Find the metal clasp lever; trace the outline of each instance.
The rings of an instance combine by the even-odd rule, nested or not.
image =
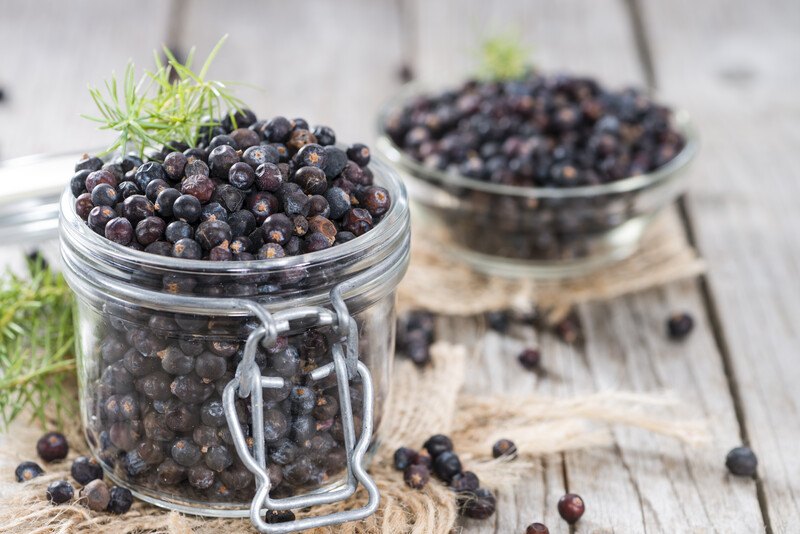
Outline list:
[[[223,405],[236,450],[243,463],[256,477],[256,494],[250,506],[250,520],[261,533],[281,534],[364,519],[376,512],[380,498],[376,484],[364,469],[363,462],[373,431],[373,386],[369,370],[358,358],[357,325],[346,311],[339,289],[332,290],[335,312],[324,308],[303,307],[270,314],[259,305],[248,302],[247,306],[262,322],[262,326],[251,333],[246,342],[243,358],[234,377],[223,390]],[[284,378],[262,376],[255,359],[258,343],[274,343],[277,336],[290,330],[292,320],[317,318],[316,326],[334,325],[340,333],[342,339],[332,344],[332,362],[316,369],[309,374],[315,382],[335,373],[337,382],[347,461],[346,486],[329,492],[278,499],[269,498],[271,486],[266,463],[266,448],[264,439],[263,388],[283,388]],[[274,524],[266,523],[262,517],[266,510],[288,510],[342,501],[352,496],[360,483],[368,492],[368,503],[361,508]],[[235,401],[237,395],[242,398],[251,397],[254,454],[251,454],[236,414]],[[360,376],[363,387],[363,416],[361,436],[356,440],[350,393],[350,378],[356,373]]]

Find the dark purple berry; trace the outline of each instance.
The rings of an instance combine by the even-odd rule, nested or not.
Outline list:
[[[459,493],[459,497],[460,513],[466,517],[473,519],[484,520],[493,515],[496,509],[496,497],[488,490],[483,488],[479,488],[470,492]]]
[[[145,191],[150,182],[157,179],[164,180],[168,177],[167,176],[161,164],[153,161],[150,161],[138,167],[135,174],[135,180],[140,190]]]
[[[195,176],[190,176],[183,180],[181,184],[181,193],[184,195],[189,195],[193,196],[199,200],[201,204],[208,202],[213,195],[216,188],[215,184],[209,177],[201,175],[193,175]]]
[[[170,180],[177,181],[183,176],[185,167],[187,163],[187,158],[182,152],[172,152],[165,157],[162,167],[165,173]]]
[[[136,238],[139,243],[146,246],[159,240],[163,236],[166,226],[164,220],[159,217],[151,216],[142,220],[136,225],[135,232]]]
[[[370,160],[370,151],[368,147],[359,143],[351,145],[347,150],[347,155],[350,160],[354,162],[361,167],[364,167],[369,164]]]
[[[525,534],[550,534],[549,530],[544,524],[536,522],[538,523],[533,523],[527,526]]]
[[[138,222],[154,214],[155,210],[153,203],[151,202],[143,195],[137,194],[139,195],[133,195],[125,199],[122,205],[121,211],[121,215],[129,220],[133,225],[138,224]]]
[[[195,197],[193,195],[183,194],[174,201],[173,206],[173,216],[177,219],[190,223],[196,222],[200,217],[202,209],[201,202]]]
[[[394,465],[395,469],[400,470],[404,470],[413,463],[417,455],[417,451],[413,449],[406,447],[401,447],[395,451],[394,456]]]
[[[25,482],[44,474],[44,472],[40,466],[34,462],[27,461],[19,464],[15,471],[15,475],[17,482]]]
[[[493,458],[498,458],[503,457],[512,458],[517,455],[517,448],[513,441],[506,439],[500,439],[493,445],[492,450],[492,454]]]
[[[228,246],[232,237],[232,233],[230,227],[226,222],[222,221],[209,220],[202,223],[198,226],[195,234],[195,238],[205,250],[209,250],[217,246]]]
[[[264,128],[263,133],[267,140],[272,143],[283,143],[288,140],[290,134],[292,129],[292,125],[290,121],[284,117],[278,116],[267,122]]]
[[[87,220],[89,226],[92,230],[101,235],[105,234],[105,228],[109,221],[117,217],[116,211],[108,206],[95,206],[89,213]]]
[[[535,370],[539,368],[541,357],[539,350],[530,348],[524,350],[518,355],[518,360],[522,366],[526,369],[531,370]]]
[[[264,240],[269,243],[276,243],[281,245],[285,245],[291,237],[293,232],[294,226],[291,220],[285,214],[280,213],[271,215],[265,219],[261,227],[264,236]]]
[[[88,219],[90,213],[94,207],[90,193],[81,193],[77,198],[75,202],[75,209],[77,214],[81,219],[86,220]]]
[[[104,234],[106,238],[116,243],[123,245],[128,245],[133,240],[134,232],[132,225],[128,219],[122,217],[118,217],[109,221],[106,225],[104,230]]]
[[[114,174],[107,170],[98,170],[90,173],[87,177],[85,183],[86,192],[92,193],[95,187],[100,184],[106,184],[115,189],[119,184],[119,181]]]
[[[201,459],[202,454],[198,446],[190,440],[185,438],[180,438],[173,443],[171,450],[172,459],[181,466],[188,467],[195,465]]]
[[[726,456],[726,466],[731,473],[738,476],[751,477],[755,476],[758,462],[755,453],[748,447],[743,446],[732,449]]]
[[[577,522],[585,512],[585,505],[583,500],[578,494],[567,493],[559,499],[557,507],[560,515],[565,521],[571,525]]]
[[[683,339],[689,335],[693,329],[694,325],[694,320],[692,316],[684,312],[671,314],[667,322],[667,331],[670,338],[674,340],[679,340]]]
[[[470,471],[465,471],[454,476],[450,483],[450,487],[455,491],[460,493],[463,492],[473,492],[480,488],[479,480],[476,474]]]
[[[74,169],[75,173],[83,170],[96,171],[101,169],[104,163],[103,160],[97,157],[91,157],[87,154],[84,154],[80,160],[76,164]]]
[[[116,203],[118,199],[118,193],[114,187],[105,183],[102,183],[93,188],[91,195],[92,202],[94,206],[106,206],[113,207]]]
[[[46,494],[47,498],[51,503],[56,505],[65,503],[71,500],[74,495],[74,488],[67,480],[60,480],[52,483],[47,487]]]
[[[327,126],[319,125],[314,128],[313,133],[316,138],[318,143],[323,146],[334,145],[336,141],[335,133],[333,129]]]
[[[130,509],[133,503],[133,497],[130,491],[126,488],[115,486],[110,489],[110,497],[108,507],[108,512],[115,514],[124,514]]]
[[[442,480],[449,483],[453,478],[456,475],[462,472],[462,468],[461,463],[457,455],[451,451],[447,451],[441,453],[433,459],[433,469],[436,475]]]
[[[403,474],[404,481],[406,485],[413,489],[421,489],[430,481],[430,473],[427,467],[420,465],[415,465],[413,464],[406,467]]]
[[[245,190],[249,189],[254,183],[256,178],[256,174],[253,168],[248,163],[242,162],[238,162],[231,166],[229,173],[228,180],[230,184],[240,189]]]
[[[439,434],[431,437],[424,443],[424,447],[434,460],[441,454],[445,452],[453,452],[453,444],[451,439],[444,435]]]
[[[69,448],[66,438],[63,434],[56,432],[48,432],[39,439],[37,443],[37,454],[46,462],[50,462],[66,458]]]
[[[275,243],[267,243],[259,249],[256,255],[257,259],[263,260],[267,259],[280,258],[285,256],[285,252],[281,246]]]
[[[173,244],[180,240],[185,238],[192,239],[194,235],[194,229],[191,225],[184,221],[178,220],[170,223],[166,228],[164,234],[167,240]]]
[[[231,167],[240,160],[236,152],[231,146],[226,145],[216,146],[210,153],[208,161],[210,172],[210,176],[224,181],[228,178]]]
[[[174,215],[173,207],[176,202],[181,196],[181,192],[174,188],[165,188],[160,191],[155,199],[154,206],[155,210],[161,217],[168,218]]]
[[[322,168],[328,178],[332,179],[342,173],[348,162],[347,154],[334,146],[326,146],[324,150],[325,152],[325,156]]]
[[[324,167],[325,153],[324,149],[321,145],[312,143],[304,146],[300,149],[296,155],[296,160],[300,166],[310,166],[320,168]]]
[[[353,208],[345,214],[343,225],[344,229],[352,233],[357,236],[364,234],[372,228],[373,221],[371,215],[367,210],[360,208]]]
[[[103,469],[94,458],[90,458],[85,456],[80,456],[74,460],[71,469],[71,475],[80,485],[85,485],[94,480],[98,480],[103,478]]]
[[[202,258],[202,248],[198,242],[190,238],[182,238],[173,244],[172,253],[173,257],[185,259],[198,260]]]
[[[389,194],[387,190],[381,187],[375,186],[370,186],[364,191],[362,203],[365,209],[374,217],[380,216],[386,213],[389,209],[391,205],[391,202]]]
[[[307,195],[320,195],[324,194],[328,186],[326,175],[322,170],[317,167],[310,166],[298,169],[293,178],[294,182],[298,184]]]

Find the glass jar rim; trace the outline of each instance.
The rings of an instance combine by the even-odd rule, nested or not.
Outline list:
[[[404,152],[390,137],[384,127],[386,119],[391,112],[399,108],[412,97],[421,95],[425,88],[421,84],[411,83],[405,86],[382,106],[377,118],[377,147],[385,158],[418,177],[450,186],[470,189],[492,194],[515,197],[556,199],[579,198],[586,198],[637,191],[658,183],[674,175],[688,165],[695,155],[699,147],[699,137],[688,112],[682,109],[673,110],[673,123],[685,139],[684,146],[673,158],[663,165],[647,173],[628,177],[603,184],[565,188],[520,186],[499,184],[478,180],[456,173],[441,171],[427,167]]]
[[[269,306],[281,307],[294,303],[302,304],[326,301],[333,286],[358,275],[374,271],[377,278],[384,281],[394,281],[391,287],[377,288],[373,282],[353,289],[346,298],[355,298],[372,291],[392,291],[402,273],[388,277],[377,271],[404,270],[407,263],[410,236],[408,203],[405,188],[396,171],[378,156],[370,164],[376,184],[386,188],[392,199],[391,207],[374,228],[352,240],[324,250],[269,260],[225,261],[185,260],[131,249],[108,240],[93,231],[77,214],[74,207],[74,198],[68,186],[60,199],[60,220],[61,252],[68,278],[77,284],[102,286],[103,290],[130,298],[168,301],[174,306],[201,309],[204,302],[214,309],[223,305],[219,301],[242,299],[238,294],[213,297],[200,294],[173,294],[138,285],[134,276],[140,272],[186,275],[196,277],[223,278],[234,282],[239,277],[277,275],[297,269],[326,269],[325,282],[310,284],[304,288],[269,294],[254,294],[242,298],[259,301]],[[117,286],[111,286],[108,280],[113,280]]]

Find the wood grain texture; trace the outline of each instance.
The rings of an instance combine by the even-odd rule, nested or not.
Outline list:
[[[692,172],[694,185],[687,204],[698,244],[709,265],[708,282],[728,354],[747,437],[760,460],[759,471],[766,506],[773,532],[795,532],[800,521],[800,457],[795,453],[800,417],[800,368],[797,364],[796,342],[800,336],[800,245],[796,230],[800,224],[800,184],[796,178],[800,137],[800,103],[796,88],[800,80],[800,39],[796,30],[800,24],[800,3],[789,1],[773,0],[756,4],[744,1],[672,2],[644,1],[645,22],[649,30],[657,73],[663,94],[691,110],[698,124],[704,147]],[[668,29],[678,24],[682,29],[679,35]]]
[[[95,109],[87,90],[87,84],[101,86],[113,70],[121,74],[129,58],[141,66],[152,64],[152,51],[160,46],[166,34],[169,1],[145,0],[138,2],[108,2],[100,0],[81,0],[77,2],[11,0],[2,2],[0,20],[0,82],[6,97],[0,104],[0,160],[34,153],[75,151],[79,153],[108,143],[110,133],[96,131],[96,125],[80,117],[81,113],[94,114]],[[65,181],[71,170],[65,169]]]

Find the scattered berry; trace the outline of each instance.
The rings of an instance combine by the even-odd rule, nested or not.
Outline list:
[[[445,482],[449,483],[456,475],[462,472],[462,468],[460,460],[456,454],[450,451],[446,451],[438,455],[433,461],[433,468],[436,476]]]
[[[66,458],[69,450],[67,440],[63,434],[56,432],[48,432],[37,441],[37,452],[44,461],[49,462]]]
[[[72,499],[74,495],[74,488],[68,481],[64,480],[52,482],[47,488],[46,495],[48,500],[52,503],[57,505],[65,503]]]
[[[445,452],[453,452],[453,444],[450,438],[440,433],[429,438],[423,445],[430,455],[434,460],[441,454]]]
[[[454,476],[450,483],[450,487],[457,492],[474,492],[480,487],[479,480],[476,474],[470,471],[465,471]]]
[[[539,368],[540,363],[541,359],[541,355],[538,349],[529,348],[524,350],[518,355],[518,360],[522,366],[526,369],[531,370],[535,370]]]
[[[558,510],[560,515],[567,523],[572,524],[577,522],[585,512],[585,505],[583,500],[579,495],[570,493],[561,497],[558,502]]]
[[[430,478],[430,473],[427,467],[420,465],[415,465],[413,464],[406,467],[404,471],[404,480],[407,485],[413,489],[421,489],[427,484]]]
[[[80,485],[86,485],[94,480],[100,480],[104,477],[103,469],[95,459],[84,456],[80,456],[74,460],[71,469],[71,475]]]
[[[17,482],[25,482],[44,474],[44,472],[40,466],[34,462],[27,461],[19,464],[15,470],[15,474]]]
[[[131,508],[133,501],[133,497],[130,491],[126,488],[115,486],[110,489],[110,497],[108,505],[108,512],[116,514],[124,514]]]
[[[496,498],[493,493],[484,488],[479,488],[474,491],[459,494],[460,513],[466,517],[473,519],[478,519],[483,520],[493,515],[496,509]]]
[[[544,524],[536,522],[538,523],[533,523],[528,526],[526,530],[525,534],[549,534],[549,530]]]
[[[102,480],[93,480],[83,487],[79,494],[82,505],[83,504],[92,510],[97,511],[105,511],[109,505],[110,499],[110,493],[108,488]]]
[[[414,450],[406,447],[401,447],[395,451],[394,456],[394,468],[401,471],[406,469],[410,465],[413,463],[418,453]]]
[[[492,452],[493,458],[498,458],[503,457],[514,458],[517,454],[517,448],[514,442],[510,440],[506,439],[500,439],[494,444],[492,448]]]
[[[726,466],[731,473],[738,476],[750,477],[755,476],[757,468],[757,457],[749,447],[741,446],[733,449],[726,455]]]
[[[672,314],[667,321],[667,332],[669,337],[674,340],[681,340],[688,336],[693,329],[694,325],[694,319],[688,313],[682,312]]]

